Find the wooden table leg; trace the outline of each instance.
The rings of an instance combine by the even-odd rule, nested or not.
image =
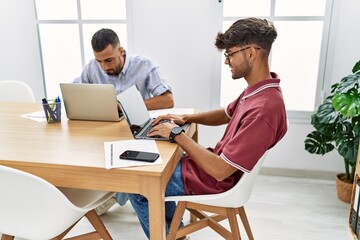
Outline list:
[[[164,188],[161,184],[160,178],[144,177],[142,185],[142,189],[147,193],[143,195],[148,199],[149,209],[149,213],[150,235],[150,240],[166,240],[165,223],[165,197]]]

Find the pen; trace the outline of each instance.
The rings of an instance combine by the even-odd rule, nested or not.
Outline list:
[[[50,120],[50,115],[53,120],[54,121],[56,121],[56,117],[54,113],[55,100],[53,99],[52,99],[50,104],[49,105],[50,110],[50,114],[48,121],[50,122],[51,119]]]
[[[60,116],[60,112],[61,104],[60,106],[61,101],[58,95],[55,100],[55,109],[54,109],[56,120],[59,121]]]
[[[55,100],[53,99],[52,98],[50,105],[51,110],[55,111],[54,110],[55,104]]]
[[[46,115],[50,114],[49,115],[47,118],[47,121],[50,122],[51,118],[54,119],[56,119],[54,115],[53,111],[50,107],[46,98],[43,98],[42,101],[44,109],[46,113]]]

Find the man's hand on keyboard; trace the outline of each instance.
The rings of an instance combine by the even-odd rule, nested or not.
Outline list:
[[[162,121],[166,120],[181,126],[182,125],[183,125],[187,122],[184,119],[184,115],[180,115],[169,114],[165,115],[162,115],[157,117],[157,118],[153,120],[152,125],[153,126],[157,125],[158,124]]]
[[[172,122],[167,122],[155,125],[148,133],[147,136],[152,137],[157,135],[162,137],[169,138],[170,133],[173,128],[177,126],[179,126]]]

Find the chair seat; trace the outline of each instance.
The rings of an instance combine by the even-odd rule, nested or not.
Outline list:
[[[240,233],[237,220],[237,215],[239,215],[249,239],[254,239],[246,214],[244,206],[249,199],[257,176],[267,154],[268,150],[258,161],[250,173],[244,173],[240,180],[234,187],[227,191],[219,194],[197,195],[175,196],[169,196],[165,198],[165,201],[178,201],[177,205],[171,224],[167,238],[167,240],[177,239],[185,236],[191,233],[207,227],[211,228],[224,238],[238,240],[240,239]],[[179,228],[180,223],[182,220],[185,210],[188,210],[191,214],[191,223],[181,228]],[[230,228],[230,231],[218,223],[224,219],[228,219]]]
[[[68,189],[63,188],[60,190],[45,180],[31,174],[15,169],[0,165],[0,191],[1,195],[0,202],[0,231],[3,235],[1,239],[13,239],[14,236],[27,239],[63,239],[66,235],[84,215],[94,227],[95,232],[88,233],[82,236],[78,236],[70,239],[112,239],[101,220],[94,209],[113,196],[114,192],[107,192],[86,190]]]

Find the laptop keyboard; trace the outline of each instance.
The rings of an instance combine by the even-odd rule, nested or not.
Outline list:
[[[153,136],[149,137],[151,136],[147,136],[147,134],[151,129],[153,126],[150,124],[149,124],[146,130],[147,131],[144,131],[140,134],[139,135],[140,137],[144,137],[157,138],[162,137],[158,135]],[[170,122],[170,120],[161,120],[158,124],[167,123],[165,122]]]

